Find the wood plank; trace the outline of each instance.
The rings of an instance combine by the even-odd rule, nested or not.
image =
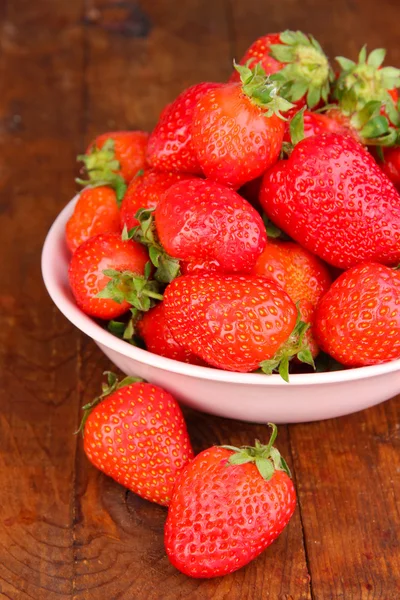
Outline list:
[[[228,596],[232,600],[254,600],[272,598],[276,600],[310,600],[309,579],[305,561],[300,522],[298,511],[285,532],[275,544],[248,568],[228,577],[211,581],[192,580],[178,573],[168,562],[163,547],[163,528],[166,510],[151,504],[126,491],[90,466],[80,450],[77,456],[77,493],[75,506],[76,524],[74,535],[76,550],[76,569],[75,598],[85,600],[101,598],[147,600],[190,598],[194,600],[221,600]],[[88,124],[87,139],[104,130],[128,126],[150,129],[155,123],[164,104],[170,101],[185,87],[202,80],[226,80],[231,68],[231,49],[225,5],[208,0],[191,0],[181,4],[178,12],[168,1],[155,2],[141,2],[142,11],[139,16],[124,9],[112,10],[108,4],[99,1],[91,4],[88,55]],[[248,443],[266,435],[266,428],[218,419],[187,410],[190,431],[197,451],[215,443]],[[101,371],[111,366],[89,342],[85,341],[82,364],[82,386],[87,401],[97,393]],[[289,451],[286,428],[282,428],[279,447],[286,456]],[[144,21],[147,35],[140,36],[128,32],[137,32]]]
[[[74,474],[74,457],[75,441],[71,435],[77,420],[77,405],[75,399],[78,335],[53,306],[42,284],[40,272],[40,251],[46,231],[57,213],[73,192],[74,157],[79,144],[82,97],[82,29],[78,25],[82,9],[82,0],[71,0],[56,7],[50,0],[37,0],[33,3],[22,0],[2,1],[0,12],[0,221],[2,251],[0,265],[2,287],[0,318],[0,347],[2,372],[0,424],[0,466],[1,508],[0,531],[0,597],[15,600],[71,599],[73,584],[73,554],[70,503]]]

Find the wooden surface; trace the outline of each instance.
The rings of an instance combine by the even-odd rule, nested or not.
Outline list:
[[[92,342],[78,333],[53,306],[41,282],[39,259],[44,236],[56,214],[74,193],[75,157],[94,134],[117,128],[152,128],[163,105],[188,85],[202,80],[223,80],[230,74],[232,57],[238,58],[253,39],[268,31],[296,28],[311,31],[332,55],[343,54],[352,58],[366,40],[371,47],[388,46],[390,63],[400,66],[398,31],[400,12],[398,0],[337,0],[333,3],[319,0],[151,0],[0,0],[0,225],[1,229],[0,362],[2,371],[0,409],[0,598],[15,600],[332,600],[398,600],[400,596],[400,460],[399,398],[359,414],[327,422],[281,427],[279,447],[293,468],[299,499],[296,514],[280,539],[247,568],[221,579],[206,581],[190,580],[170,567],[163,550],[164,509],[135,497],[91,467],[83,455],[80,438],[74,436],[81,405],[96,394],[103,369],[111,366]],[[186,412],[196,451],[219,442],[234,444],[247,443],[266,436],[266,428]]]

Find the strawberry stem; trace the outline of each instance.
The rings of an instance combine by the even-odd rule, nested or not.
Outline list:
[[[307,338],[305,335],[311,324],[301,321],[300,311],[297,305],[297,320],[294,328],[288,339],[271,359],[268,359],[260,363],[261,371],[269,375],[275,372],[279,373],[283,380],[289,383],[289,364],[291,359],[295,356],[302,362],[311,365],[315,370],[315,365]]]
[[[115,190],[117,199],[118,206],[120,206],[127,188],[125,181],[120,174],[120,162],[115,158],[114,141],[111,137],[104,144],[101,149],[94,146],[88,154],[78,155],[77,160],[83,162],[84,164],[88,179],[76,179],[76,182],[85,186],[97,187],[107,185],[111,187]]]
[[[144,276],[128,271],[119,271],[112,269],[105,269],[102,274],[110,278],[107,284],[95,297],[100,298],[111,299],[120,304],[126,301],[138,310],[145,312],[149,310],[156,304],[153,300],[161,301],[164,297],[159,292],[159,286],[156,281],[149,279],[149,268]]]
[[[120,381],[118,379],[117,375],[110,371],[106,371],[102,374],[107,376],[107,381],[102,384],[102,393],[91,401],[83,406],[82,409],[84,411],[82,419],[79,427],[75,434],[83,433],[86,422],[93,408],[99,404],[103,400],[110,395],[121,388],[136,382],[143,382],[144,380],[138,377],[127,376]]]
[[[250,463],[254,463],[260,474],[266,480],[270,480],[276,471],[283,471],[291,478],[290,470],[286,462],[277,449],[273,445],[276,439],[278,430],[276,425],[268,422],[268,426],[272,428],[272,432],[269,440],[266,445],[261,444],[259,440],[255,440],[255,445],[239,447],[224,445],[222,447],[233,452],[226,464],[227,466],[240,465]]]

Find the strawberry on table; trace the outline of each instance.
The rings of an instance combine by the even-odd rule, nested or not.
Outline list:
[[[322,299],[316,311],[314,331],[319,345],[326,352],[339,362],[347,366],[354,367],[377,364],[400,358],[400,271],[375,263],[365,263],[347,270],[333,283],[330,289]]]
[[[198,102],[194,110],[192,126],[192,142],[202,170],[207,177],[235,189],[263,174],[278,158],[281,150],[285,128],[284,121],[281,114],[294,106],[279,95],[279,85],[268,78],[260,65],[256,65],[254,69],[237,65],[236,67],[240,75],[241,82],[222,85],[205,93]]]
[[[136,213],[143,208],[155,208],[159,200],[166,190],[174,184],[191,176],[187,174],[164,172],[160,172],[153,169],[149,169],[133,178],[126,191],[121,207],[121,226],[126,226],[128,230],[140,224],[136,217]]]
[[[267,239],[263,222],[256,210],[244,199],[232,190],[212,181],[197,179],[190,179],[178,183],[168,189],[158,203],[155,212],[156,229],[161,243],[166,252],[171,256],[187,262],[200,261],[213,262],[218,270],[225,272],[247,272],[251,270],[264,247]]]
[[[206,273],[197,275],[185,275],[174,280],[164,291],[164,308],[168,326],[177,343],[215,367],[232,371],[249,372],[261,367],[266,374],[278,370],[283,379],[288,380],[289,361],[296,354],[301,361],[312,364],[312,358],[304,339],[307,326],[298,319],[298,311],[289,296],[282,288],[266,278],[247,275],[227,275]]]
[[[255,447],[236,448],[228,446],[212,447],[202,452],[183,469],[177,481],[169,507],[164,536],[165,547],[169,559],[174,566],[186,575],[197,578],[211,578],[234,572],[252,561],[280,535],[292,516],[296,506],[296,494],[287,465],[277,449],[273,447],[277,432],[276,425],[269,424],[273,429],[270,441],[266,446],[256,442]]]
[[[172,103],[165,107],[156,126],[149,139],[147,154],[149,164],[159,170],[165,171],[182,172],[201,175],[202,171],[192,146],[191,129],[194,107],[205,93],[220,86],[220,84],[206,82],[194,85],[183,91]]]
[[[147,350],[155,354],[179,361],[197,365],[205,365],[204,361],[194,354],[181,347],[174,339],[166,321],[164,307],[162,302],[144,314],[142,318],[137,324],[137,329],[138,333],[144,341]]]
[[[141,245],[131,240],[123,241],[120,234],[114,233],[105,233],[90,238],[80,246],[73,254],[69,268],[69,282],[77,304],[86,314],[105,320],[113,319],[125,313],[132,305],[139,310],[146,311],[154,304],[154,300],[161,300],[163,296],[159,294],[156,282],[150,280],[147,266],[149,258],[146,249]]]
[[[327,104],[330,88],[330,84],[333,80],[333,73],[328,60],[317,40],[311,35],[306,35],[300,31],[292,31],[288,30],[281,33],[268,34],[259,38],[250,46],[239,63],[254,68],[257,63],[261,65],[267,75],[278,74],[277,79],[282,84],[281,95],[291,102],[296,103],[297,109],[307,104],[311,108],[315,107],[322,101]],[[232,75],[230,81],[239,81],[239,74],[235,71]]]
[[[286,291],[294,303],[298,305],[302,321],[313,324],[315,309],[320,299],[327,291],[332,283],[332,279],[327,267],[322,261],[298,244],[293,242],[286,242],[278,240],[269,240],[263,252],[259,257],[253,270],[253,274],[266,277],[274,281]],[[313,356],[317,355],[318,351],[311,328],[306,333]]]
[[[73,252],[85,241],[96,234],[111,232],[121,232],[120,215],[115,191],[110,186],[100,186],[95,188],[90,187],[85,189],[80,192],[78,201],[75,206],[73,214],[68,221],[66,227],[66,239],[69,249]]]
[[[168,506],[177,477],[181,470],[193,457],[193,452],[183,416],[179,406],[175,399],[160,387],[129,377],[119,382],[113,373],[108,373],[108,385],[103,386],[103,392],[99,398],[84,407],[85,413],[81,427],[84,437],[84,451],[93,465],[116,481],[147,500]]]
[[[369,153],[351,137],[330,133],[304,139],[297,144],[288,160],[281,161],[265,174],[261,189],[260,201],[269,218],[279,227],[304,247],[332,265],[344,269],[366,261],[375,261],[394,266],[400,262],[400,198],[399,194]]]

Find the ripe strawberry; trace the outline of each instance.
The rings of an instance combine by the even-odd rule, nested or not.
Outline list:
[[[137,329],[139,334],[145,342],[147,350],[155,354],[179,361],[197,365],[205,365],[204,361],[195,355],[181,347],[174,339],[166,321],[164,307],[162,302],[143,315],[142,319],[137,324]]]
[[[377,263],[365,263],[356,266],[343,273],[332,285],[330,289],[322,299],[316,311],[314,332],[321,348],[342,364],[352,367],[377,364],[400,358],[400,272]]]
[[[203,171],[207,177],[233,188],[237,188],[264,173],[278,158],[281,150],[285,126],[279,111],[286,111],[293,106],[278,95],[278,85],[269,80],[261,67],[257,65],[254,70],[240,66],[236,66],[240,74],[241,83],[226,84],[211,90],[204,94],[194,109],[192,127],[192,143]]]
[[[308,323],[313,324],[315,308],[321,298],[327,291],[331,285],[332,279],[326,266],[315,256],[296,243],[275,240],[268,242],[263,252],[258,259],[253,270],[254,275],[267,277],[282,287],[288,294],[294,303],[298,305],[302,321]],[[313,357],[319,352],[315,342],[311,327],[306,333]]]
[[[128,230],[140,224],[135,215],[142,208],[155,208],[159,200],[166,190],[172,185],[191,176],[177,173],[158,172],[154,169],[150,169],[134,178],[129,185],[124,197],[121,207],[121,222],[122,226],[126,226]]]
[[[220,84],[207,82],[194,85],[185,90],[170,104],[161,113],[159,121],[149,139],[147,154],[148,161],[150,165],[161,171],[182,172],[201,175],[202,171],[192,146],[191,129],[194,107],[205,93],[220,86]]]
[[[72,292],[79,307],[87,314],[100,319],[113,319],[125,313],[132,305],[139,310],[148,310],[152,304],[152,299],[163,299],[157,292],[156,282],[148,280],[146,265],[149,259],[146,249],[134,241],[122,241],[119,233],[104,233],[88,239],[73,254],[69,269],[69,279]]]
[[[266,374],[278,369],[282,377],[287,380],[289,361],[296,353],[303,362],[312,363],[312,358],[304,346],[304,323],[297,322],[297,309],[285,291],[270,280],[261,277],[232,275],[200,274],[176,278],[166,289],[164,295],[164,307],[167,323],[175,340],[183,347],[199,356],[213,366],[232,371],[247,372],[256,370],[260,365]]]
[[[384,158],[383,162],[379,164],[382,170],[395,186],[400,193],[400,146],[396,147],[387,149],[384,152]]]
[[[311,35],[306,35],[299,31],[286,31],[276,34],[268,34],[258,39],[250,46],[239,63],[253,69],[258,62],[268,75],[277,74],[277,79],[283,87],[280,92],[283,97],[297,105],[297,109],[307,104],[311,108],[316,107],[322,99],[327,104],[330,87],[330,83],[333,79],[333,73],[330,67],[329,62],[320,45]],[[230,79],[231,83],[239,81],[238,73],[234,72]]]
[[[155,211],[155,220],[157,232],[162,246],[169,255],[187,262],[194,261],[214,262],[221,272],[249,272],[266,244],[265,228],[261,217],[251,205],[234,191],[214,182],[198,179],[190,179],[176,184],[168,189],[160,200]]]
[[[268,424],[274,429],[270,441],[265,447],[257,441],[255,447],[212,447],[202,452],[183,469],[177,481],[169,507],[164,536],[166,552],[171,563],[184,574],[197,578],[211,578],[234,572],[254,559],[279,536],[288,523],[295,509],[296,495],[287,464],[273,445],[277,432],[276,425]]]
[[[118,202],[121,202],[126,190],[126,186],[138,172],[146,167],[146,151],[149,134],[142,131],[120,131],[105,133],[97,137],[89,146],[85,154],[77,157],[84,163],[88,178],[87,180],[78,179],[78,183],[94,185],[111,185],[116,191]]]
[[[330,133],[305,139],[297,144],[288,160],[280,162],[265,174],[260,195],[260,201],[265,211],[274,223],[307,249],[334,266],[347,268],[365,261],[375,261],[394,266],[400,261],[400,196],[369,153],[351,137]]]
[[[94,466],[121,484],[145,499],[164,505],[168,505],[177,478],[181,470],[194,456],[182,413],[176,400],[160,387],[129,377],[118,383],[114,374],[108,373],[108,386],[103,387],[102,395],[84,408],[85,412],[82,428],[84,428],[84,449],[87,456]]]
[[[301,139],[330,132],[344,135],[348,134],[361,143],[363,142],[356,128],[351,125],[349,118],[344,115],[338,108],[333,108],[324,113],[313,112],[305,110],[302,114],[298,113],[291,121],[287,123],[284,139],[285,142],[297,143]],[[302,122],[297,122],[300,117]]]
[[[73,252],[86,240],[100,233],[115,232],[121,231],[120,220],[120,215],[115,192],[111,187],[105,186],[99,186],[101,187],[87,188],[80,193],[78,201],[75,206],[73,214],[68,221],[66,227],[66,239],[69,249]]]

